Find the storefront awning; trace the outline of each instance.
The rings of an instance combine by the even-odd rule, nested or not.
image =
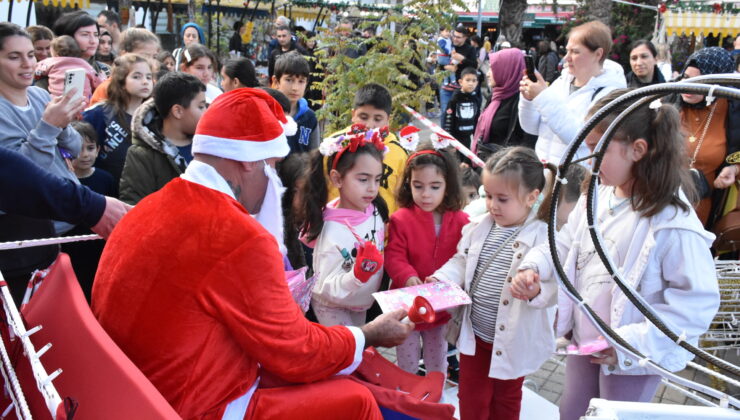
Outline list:
[[[555,25],[562,24],[568,21],[572,15],[572,12],[560,12],[556,14],[547,12],[539,12],[535,13],[525,13],[524,18],[523,27],[528,29],[531,28],[544,28],[545,25]],[[477,22],[478,18],[477,12],[458,12],[458,22]],[[499,13],[495,12],[483,12],[481,17],[482,23],[490,23],[494,24],[499,22]]]
[[[708,12],[674,12],[669,10],[664,13],[665,25],[667,35],[692,35],[690,34],[705,36],[709,35],[720,36],[734,36],[740,32],[740,16],[736,14],[724,13],[720,14]]]
[[[39,1],[45,6],[51,5],[55,7],[73,7],[78,6],[80,9],[85,8],[89,8],[90,4],[90,0],[34,0],[37,4]],[[26,0],[15,0],[15,4],[26,3],[27,5],[28,1]],[[0,0],[0,3],[4,2],[9,0]]]

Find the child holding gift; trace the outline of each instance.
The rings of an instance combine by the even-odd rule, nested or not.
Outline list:
[[[372,293],[378,291],[382,275],[383,257],[381,253],[383,247],[388,210],[383,198],[378,195],[383,169],[383,154],[386,149],[379,129],[365,132],[351,132],[323,140],[318,151],[313,151],[309,176],[304,186],[305,212],[301,228],[305,235],[304,242],[314,242],[313,265],[316,278],[311,305],[319,322],[324,325],[362,326],[365,322],[366,312],[373,303]],[[328,193],[325,175],[339,192],[339,197],[327,203]],[[354,262],[349,252],[356,252]],[[328,157],[325,173],[324,156]]]
[[[391,288],[400,288],[421,284],[423,279],[431,274],[453,256],[461,235],[462,227],[468,223],[468,217],[461,209],[464,202],[461,187],[457,160],[453,154],[443,149],[436,150],[430,147],[425,147],[409,156],[397,195],[397,202],[400,208],[391,217],[389,227],[389,239],[385,254],[386,271],[392,280]],[[446,353],[445,326],[450,317],[447,312],[442,312],[434,324],[418,324],[415,330],[407,340],[396,348],[398,364],[404,371],[417,373],[420,354],[420,339],[423,344],[424,362],[427,371],[446,372],[447,366]]]
[[[501,149],[487,161],[482,175],[488,213],[474,218],[464,229],[454,257],[427,280],[454,282],[461,285],[471,297],[472,304],[464,307],[457,346],[460,351],[459,394],[461,420],[488,418],[519,420],[524,376],[535,372],[553,354],[555,341],[553,332],[554,310],[548,308],[556,305],[557,285],[554,280],[541,283],[541,292],[529,300],[514,299],[511,280],[523,258],[531,248],[547,241],[547,225],[536,216],[543,191],[549,191],[542,163],[532,149],[521,147]]]

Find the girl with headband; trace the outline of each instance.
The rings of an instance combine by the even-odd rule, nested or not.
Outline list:
[[[347,134],[325,139],[312,156],[310,172],[304,187],[305,211],[301,228],[304,235],[304,242],[314,243],[313,264],[316,282],[313,289],[312,306],[319,323],[328,326],[338,325],[355,326],[364,325],[367,311],[373,303],[372,293],[378,291],[383,272],[383,247],[388,210],[385,201],[378,194],[383,168],[383,154],[386,149],[379,130],[360,131],[351,129]],[[334,187],[338,189],[339,197],[327,203],[328,197],[327,176]],[[328,157],[325,170],[324,156]]]
[[[468,216],[461,209],[464,203],[457,159],[454,154],[442,149],[436,150],[430,147],[425,147],[409,156],[397,194],[398,209],[391,217],[389,225],[389,239],[385,254],[387,272],[391,279],[391,289],[418,285],[454,255],[464,225],[468,224]],[[415,330],[407,340],[396,348],[398,364],[403,370],[414,374],[418,371],[421,348],[419,344],[423,343],[425,371],[447,372],[445,328],[450,317],[448,313],[442,312],[433,324],[418,324]]]

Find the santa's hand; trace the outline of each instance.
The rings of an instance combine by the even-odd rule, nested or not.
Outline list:
[[[513,297],[523,300],[530,300],[537,296],[540,292],[540,287],[539,274],[531,269],[526,269],[517,273],[515,277],[512,280],[510,291]]]
[[[357,279],[363,283],[367,282],[371,276],[378,272],[382,268],[384,260],[382,255],[371,241],[366,241],[364,244],[359,246],[354,267],[354,274]]]
[[[414,329],[415,325],[413,322],[405,323],[399,321],[407,315],[406,310],[400,309],[393,312],[386,313],[379,316],[372,321],[361,328],[365,336],[365,347],[373,346],[388,347],[393,347],[403,343]]]

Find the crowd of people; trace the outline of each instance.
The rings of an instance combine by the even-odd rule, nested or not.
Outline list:
[[[639,39],[631,47],[629,71],[608,58],[612,45],[611,29],[596,20],[571,29],[561,58],[555,45],[543,39],[532,50],[537,72],[527,75],[524,51],[501,39],[494,44],[462,27],[441,28],[426,61],[430,71],[441,74],[436,101],[442,128],[486,162],[480,169],[439,135],[421,139],[418,127],[391,127],[393,98],[387,87],[372,83],[356,87],[350,120],[337,133],[324,133],[316,112],[314,42],[295,36],[286,17],[276,20],[265,79],[242,53],[239,24],[230,43],[231,57],[223,60],[207,47],[204,31],[195,23],[183,24],[177,50],[163,52],[158,36],[143,28],[123,28],[118,14],[105,10],[97,18],[80,10],[62,15],[51,28],[0,23],[0,242],[98,232],[106,241],[65,244],[82,288],[102,326],[183,418],[315,418],[339,410],[350,418],[382,418],[369,390],[341,376],[356,370],[366,346],[396,347],[398,367],[410,373],[437,371],[458,377],[461,419],[519,419],[524,377],[538,370],[562,340],[584,348],[604,337],[559,289],[551,252],[557,252],[569,277],[590,307],[631,345],[671,372],[683,369],[692,356],[661,333],[614,286],[589,234],[583,187],[591,175],[588,159],[611,121],[630,104],[626,104],[598,124],[574,155],[582,162],[560,175],[556,167],[588,118],[631,88],[738,70],[740,36],[734,54],[716,46],[697,50],[674,72],[666,46]],[[740,179],[740,166],[729,157],[740,150],[740,102],[682,93],[639,106],[619,127],[601,160],[598,219],[606,249],[627,280],[673,330],[695,345],[718,309],[719,295],[713,262],[713,225],[726,211],[724,191]],[[568,356],[560,419],[578,419],[594,397],[628,401],[651,401],[661,378],[611,346],[594,353]],[[473,304],[439,315],[432,324],[402,322],[405,310],[378,315],[372,293],[437,282],[454,284],[470,296]],[[61,249],[49,246],[0,252],[0,270],[19,304],[32,273],[49,268]],[[549,250],[546,235],[553,180],[563,175],[568,181],[558,200],[557,249]],[[371,29],[354,48],[339,52],[353,59],[373,48]],[[65,86],[69,69],[84,70],[83,91]],[[446,357],[452,345],[460,351],[459,359]]]

